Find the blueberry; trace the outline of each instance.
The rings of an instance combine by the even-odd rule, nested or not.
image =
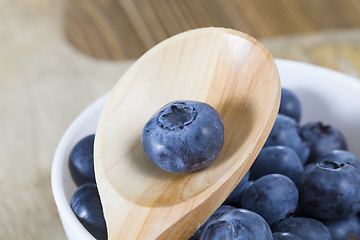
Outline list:
[[[231,206],[238,208],[242,208],[242,203],[245,193],[247,190],[255,181],[251,180],[249,180],[245,182],[245,183],[242,187],[241,191],[231,193],[234,194],[233,198],[231,202],[229,201],[224,202],[223,204],[229,204]]]
[[[240,207],[244,206],[243,205],[243,202],[244,196],[249,187],[256,181],[250,180],[248,181],[244,184],[244,186],[243,191],[241,193],[239,197],[240,203]]]
[[[339,150],[347,150],[347,145],[345,139],[340,131],[330,125],[326,125],[321,122],[309,122],[302,127],[302,134],[307,140],[309,144],[310,148],[310,154],[307,163],[315,162],[320,156],[332,150],[338,149]]]
[[[207,223],[209,221],[214,218],[224,214],[230,211],[235,209],[234,207],[226,205],[221,205],[205,222],[193,235],[189,240],[197,240],[199,239],[204,227]]]
[[[195,171],[206,167],[217,157],[222,147],[224,139],[224,126],[221,118],[217,111],[209,105],[205,103],[193,101],[175,101],[166,105],[153,115],[143,128],[141,139],[142,145],[145,152],[148,157],[163,170],[174,173],[182,173]]]
[[[351,240],[356,240],[360,239],[360,220],[359,216],[355,215],[346,218],[327,220],[322,221],[322,222],[328,229],[332,237],[332,240],[344,240],[342,239]]]
[[[332,150],[324,154],[316,160],[316,162],[329,161],[334,161],[340,163],[349,164],[359,169],[360,169],[360,162],[358,158],[352,153],[348,151],[344,150]]]
[[[242,194],[244,190],[245,186],[249,179],[250,174],[249,170],[232,192],[227,198],[224,202],[223,204],[228,205],[230,205],[234,207],[239,207],[241,206],[241,202]]]
[[[242,207],[249,210],[259,214],[261,216],[267,221],[270,226],[287,217],[293,214],[296,209],[298,201],[298,191],[293,181],[289,178],[281,174],[270,174],[260,178],[253,183],[247,190],[244,195],[242,201]]]
[[[213,218],[206,224],[200,237],[200,240],[221,239],[246,240],[262,239],[263,240],[272,240],[272,234],[270,228],[264,219],[259,215],[253,212],[243,209],[235,209],[217,217]]]
[[[300,121],[301,115],[301,106],[300,101],[296,95],[290,90],[288,89],[282,88],[281,91],[281,99],[280,104],[279,113],[290,117],[294,119],[298,122]]]
[[[283,146],[270,146],[262,149],[251,167],[250,172],[250,180],[256,180],[259,178],[268,174],[277,173],[282,174],[288,176],[295,184],[303,171],[303,165],[301,161],[296,153],[293,149]]]
[[[95,135],[93,134],[88,136],[87,136],[80,140],[73,148],[70,154],[69,163],[69,168],[71,176],[73,180],[78,187],[86,183],[90,182],[95,183],[94,162],[93,155],[94,141]]]
[[[107,240],[107,230],[102,207],[96,184],[92,183],[86,183],[78,188],[74,193],[71,200],[70,204],[73,211],[76,216],[83,226],[98,240]]]
[[[301,129],[298,124],[295,120],[287,116],[278,113],[276,120],[268,138],[264,146],[278,146],[276,145],[285,146],[291,148],[296,152],[300,159],[303,164],[307,161],[310,151],[310,149],[306,141],[302,136]]]
[[[273,229],[273,232],[289,232],[294,234],[298,236],[303,240],[331,240],[331,236],[329,231],[324,224],[317,220],[310,218],[294,217],[290,217],[276,224]]]
[[[311,216],[304,211],[298,201],[297,207],[293,215],[293,217],[301,217],[312,218],[312,216]]]
[[[306,170],[307,173],[300,178],[298,183],[299,197],[299,202],[304,211],[308,214],[316,218],[323,219],[333,219],[347,217],[360,211],[360,170],[350,165],[340,163],[324,161],[319,163],[313,164]]]
[[[301,238],[296,235],[292,233],[284,232],[277,232],[273,233],[273,240],[302,240]]]
[[[298,180],[296,184],[297,186],[297,187],[302,183],[304,179],[307,179],[304,177],[312,171],[312,166],[313,166],[317,163],[308,163],[310,164],[306,164],[304,167],[304,169]]]

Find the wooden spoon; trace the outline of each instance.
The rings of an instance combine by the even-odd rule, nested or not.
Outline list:
[[[132,66],[114,87],[101,115],[95,139],[95,173],[108,230],[108,239],[188,239],[196,230],[222,203],[235,187],[248,170],[265,142],[278,113],[281,86],[277,69],[270,53],[255,39],[241,32],[220,28],[204,28],[181,33],[162,42],[147,52]],[[223,120],[225,129],[225,140],[221,152],[210,166],[200,171],[183,174],[176,174],[165,172],[148,159],[141,146],[141,136],[142,128],[152,115],[165,104],[175,100],[195,100],[208,103],[218,111]]]

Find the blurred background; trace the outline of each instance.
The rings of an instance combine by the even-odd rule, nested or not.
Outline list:
[[[356,28],[360,26],[360,2],[356,0],[348,0],[344,1],[336,0],[247,0],[117,0],[70,0],[69,5],[66,11],[65,27],[67,39],[79,50],[89,55],[99,58],[119,60],[138,58],[148,49],[157,43],[180,32],[195,28],[214,26],[225,27],[240,30],[258,39],[276,37],[297,34],[315,33],[323,30]]]
[[[139,57],[154,45],[171,36],[187,30],[201,27],[218,26],[237,29],[255,37],[272,53],[273,57],[305,62],[333,69],[360,78],[360,0],[56,0],[0,0],[0,182],[0,239],[66,239],[51,192],[51,164],[56,147],[64,131],[79,113],[92,102],[110,90],[126,70]]]

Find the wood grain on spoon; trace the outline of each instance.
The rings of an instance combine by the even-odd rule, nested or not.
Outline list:
[[[243,33],[229,29],[217,28],[205,28],[186,32],[168,39],[151,49],[136,62],[120,80],[114,88],[104,108],[97,130],[95,144],[95,168],[96,178],[107,224],[109,239],[188,239],[196,230],[223,202],[248,170],[266,140],[277,115],[280,97],[280,82],[277,69],[270,53],[258,41]],[[174,174],[163,171],[147,158],[142,148],[140,139],[142,128],[147,121],[160,107],[173,100],[193,100],[206,102],[215,108],[222,117],[225,128],[225,138],[224,145],[218,157],[210,166],[200,171],[184,174]]]

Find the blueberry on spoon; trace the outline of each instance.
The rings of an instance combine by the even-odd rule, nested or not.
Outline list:
[[[166,105],[153,115],[143,128],[141,139],[143,148],[148,157],[163,170],[174,173],[179,173],[192,172],[206,167],[217,157],[222,147],[224,139],[224,126],[221,118],[217,111],[209,105],[205,103],[194,101],[175,101]]]

